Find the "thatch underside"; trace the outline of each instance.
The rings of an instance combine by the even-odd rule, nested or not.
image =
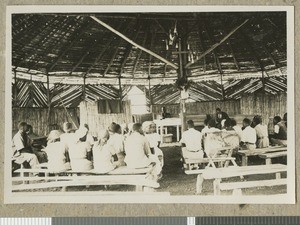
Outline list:
[[[48,96],[52,106],[59,106],[63,101],[67,107],[77,106],[80,101],[84,98],[89,101],[100,99],[120,99],[119,88],[119,79],[122,85],[122,96],[126,95],[131,85],[139,85],[150,86],[151,100],[153,104],[175,103],[179,101],[180,94],[173,85],[178,76],[178,71],[170,65],[129,43],[95,21],[87,14],[14,14],[12,18],[12,76],[17,79],[15,90],[15,105],[22,106],[35,106],[44,107],[48,105]],[[180,53],[189,55],[187,63],[193,64],[188,68],[188,79],[194,81],[190,89],[190,99],[197,101],[209,101],[240,98],[242,94],[263,90],[271,94],[286,90],[287,63],[286,42],[286,16],[285,12],[229,13],[205,13],[158,13],[96,14],[95,17],[112,27],[136,43],[157,54],[175,66],[179,66],[179,53],[175,38],[174,43],[170,44],[170,31],[173,32],[175,27],[180,37],[186,41],[188,48]],[[223,38],[244,21],[248,21],[223,42],[221,42]],[[223,43],[203,56],[206,51],[219,42]],[[47,81],[51,84],[51,90],[47,91]]]

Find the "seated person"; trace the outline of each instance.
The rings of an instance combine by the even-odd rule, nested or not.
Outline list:
[[[216,127],[220,129],[222,129],[222,122],[223,120],[223,124],[227,118],[229,118],[228,114],[225,112],[224,112],[219,108],[217,108],[216,111]]]
[[[282,120],[284,121],[286,128],[287,126],[287,113],[286,113],[283,115],[283,119]]]
[[[254,150],[256,147],[256,142],[257,140],[256,133],[255,129],[250,126],[251,122],[248,118],[245,118],[243,121],[243,125],[244,129],[242,130],[241,137],[241,148],[245,150]]]
[[[285,124],[285,121],[281,120],[281,117],[279,116],[275,116],[273,120],[274,128],[274,134],[271,139],[272,144],[276,145],[280,145],[287,146],[287,128]]]
[[[113,159],[110,147],[106,144],[109,138],[109,132],[106,130],[103,131],[100,131],[98,139],[98,141],[94,143],[93,150],[94,170],[100,173],[106,173],[115,169],[116,167],[113,162]]]
[[[107,142],[107,143],[110,147],[112,153],[114,157],[116,162],[114,163],[118,166],[123,166],[125,165],[124,160],[125,155],[124,150],[124,137],[120,134],[121,128],[121,127],[119,124],[113,123],[109,126],[108,130],[109,132],[109,138]]]
[[[87,141],[86,143],[86,138],[88,131],[84,126],[81,126],[75,133],[75,141],[69,144],[68,147],[72,170],[79,171],[88,171],[94,168],[91,160],[92,156],[91,146]]]
[[[202,140],[202,136],[201,132],[200,132],[195,129],[194,128],[194,123],[192,120],[188,120],[187,122],[187,126],[188,130],[183,132],[181,141],[180,142],[183,148],[182,147],[182,151],[183,157],[190,158],[202,158],[204,157],[204,153],[202,149],[201,140]]]
[[[70,144],[76,141],[75,139],[73,125],[72,127],[72,123],[66,122],[63,125],[63,129],[64,133],[60,135],[60,141],[64,143],[68,146],[68,144]]]
[[[236,120],[233,118],[231,118],[231,125],[233,129],[234,130],[235,130],[238,135],[240,139],[241,142],[242,131],[242,128],[238,125],[237,124]]]
[[[30,141],[31,148],[33,153],[37,156],[39,163],[43,163],[47,162],[47,154],[44,152],[40,150],[46,146],[46,143],[42,143],[45,141],[43,141],[40,143],[39,143],[36,141],[35,140],[40,137],[39,136],[33,132],[33,127],[31,125],[27,124],[26,127],[26,132]]]
[[[268,129],[267,125],[265,125],[262,123],[262,119],[260,115],[259,117],[258,115],[254,117],[252,123],[254,128],[256,132],[257,138],[256,144],[257,148],[265,148],[269,146]]]
[[[125,162],[129,168],[142,168],[150,166],[150,164],[154,163],[155,165],[154,171],[153,171],[155,175],[160,175],[161,173],[161,168],[160,163],[157,158],[158,157],[153,157],[152,153],[151,155],[150,145],[147,139],[144,135],[142,129],[142,125],[139,123],[135,123],[132,129],[132,133],[128,136],[126,141],[125,144],[125,153],[126,151]]]
[[[70,170],[71,168],[69,156],[67,147],[64,143],[60,142],[60,138],[61,132],[58,130],[52,130],[49,134],[48,138],[48,142],[47,147],[42,151],[46,152],[48,159],[48,169],[54,171],[63,171]]]
[[[88,131],[86,141],[87,142],[92,146],[93,146],[94,142],[94,137],[90,134],[89,129],[89,128],[88,124],[84,124],[84,127],[87,128]]]
[[[161,138],[159,134],[156,133],[156,124],[152,121],[145,121],[142,125],[145,136],[147,139],[150,145],[150,147],[151,153],[157,157],[161,163],[161,167],[163,167],[164,161],[163,157],[163,153],[159,146],[161,142]]]
[[[208,122],[213,118],[208,114],[207,113],[206,118],[204,121],[204,127],[201,131],[202,135],[203,135],[207,132],[209,128],[208,127]]]
[[[230,146],[235,150],[233,151],[237,151],[239,147],[240,140],[238,135],[236,131],[232,128],[232,123],[231,119],[228,118],[224,123],[224,129],[222,131],[222,137],[226,145],[226,146]]]
[[[29,164],[30,168],[36,168],[39,163],[37,156],[33,153],[31,146],[31,142],[26,132],[27,130],[27,124],[26,122],[22,122],[18,124],[18,131],[14,136],[12,141],[13,153],[13,158],[14,162],[21,165],[21,164],[25,163]]]
[[[161,118],[163,119],[167,118],[171,118],[171,114],[167,112],[166,107],[162,107],[161,110],[162,111],[161,114]]]
[[[214,119],[210,119],[208,122],[208,128],[206,132],[207,133],[219,132],[222,131],[215,126],[217,126],[215,121]]]

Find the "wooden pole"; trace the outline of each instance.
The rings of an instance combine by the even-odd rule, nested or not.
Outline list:
[[[86,76],[84,76],[83,79],[82,94],[82,98],[84,102],[86,98]]]
[[[17,81],[17,74],[16,69],[13,70],[14,74],[14,84],[15,82],[14,87],[14,106],[18,106],[18,101],[17,94],[18,96]]]
[[[151,87],[150,76],[148,79],[148,91],[149,99],[150,107],[149,105],[150,112],[152,115],[152,120],[154,118],[153,115],[153,110],[152,109],[153,105],[153,101],[151,93]]]
[[[123,113],[122,100],[122,88],[121,77],[120,75],[118,79],[119,83],[119,102],[120,112]]]
[[[155,53],[148,49],[147,49],[140,45],[136,43],[118,31],[116,30],[112,27],[102,21],[94,16],[91,16],[92,19],[117,35],[126,41],[138,48],[149,54],[166,63],[171,66],[175,69],[178,69],[178,66],[177,66],[171,62],[167,60]]]
[[[50,92],[50,88],[49,75],[47,70],[46,74],[47,78],[47,100],[48,112],[47,116],[48,116],[47,120],[48,124],[48,132],[50,132],[51,118],[51,105]]]
[[[181,135],[186,129],[186,110],[185,99],[180,98],[180,109],[181,127]],[[179,78],[182,78],[186,76],[186,74],[184,72],[185,68],[183,68],[183,63],[182,54],[179,54],[179,67],[178,72]],[[182,39],[178,39],[178,49],[180,53],[182,49]]]

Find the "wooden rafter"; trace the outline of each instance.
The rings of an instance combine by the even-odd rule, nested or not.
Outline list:
[[[116,56],[119,50],[119,46],[122,41],[122,39],[119,39],[119,40],[115,48],[115,50],[110,60],[110,61],[107,66],[103,74],[102,73],[103,78],[107,73],[111,67]]]
[[[152,49],[154,43],[155,37],[155,33],[156,35],[155,30],[153,33],[152,31],[150,44],[149,48]],[[151,65],[152,55],[149,55],[149,59],[148,72],[148,76],[150,80],[151,70]]]
[[[202,32],[200,28],[200,23],[198,19],[198,25],[197,23],[198,31],[198,35],[200,46],[201,51],[204,51],[204,43],[202,35]],[[206,72],[206,54],[203,58],[203,71]]]
[[[203,58],[206,55],[222,44],[224,42],[231,36],[240,28],[250,20],[248,19],[246,20],[241,24],[235,28],[228,34],[221,39],[218,43],[216,43],[213,45],[207,50],[198,57],[198,59],[197,59],[193,62],[188,63],[186,66],[186,68],[190,67],[192,65]]]
[[[127,59],[133,47],[133,45],[129,44],[128,43],[125,51],[124,58],[121,64],[120,73],[120,77],[123,72],[124,68],[126,64]],[[136,40],[139,34],[141,27],[140,20],[137,20],[136,29],[135,29],[136,31],[134,37],[133,36],[133,41],[137,41]]]
[[[59,39],[61,38],[57,38],[54,42],[55,43],[53,43],[46,48],[40,56],[39,54],[39,58],[35,63],[35,64],[30,67],[35,68],[35,66],[39,64],[45,57],[53,48],[54,45],[55,47],[57,43],[58,45],[61,40]],[[61,28],[61,30],[65,30],[65,32],[70,32],[68,31],[72,30],[72,27],[68,25],[72,25],[69,23],[65,23]],[[57,31],[55,35],[61,36],[62,35],[58,33]],[[28,73],[30,70],[32,69],[28,69]],[[79,21],[78,19],[77,21]]]
[[[224,101],[225,98],[225,93],[223,81],[223,73],[224,75],[221,64],[217,55],[217,53],[215,49],[212,49],[213,56],[215,61],[215,63],[220,74],[221,87],[222,91],[222,97]],[[204,23],[203,25],[205,32],[207,35],[209,42],[212,43],[213,41],[213,39],[210,33]]]
[[[175,69],[179,68],[178,67],[178,66],[167,60],[150,50],[145,48],[142,46],[134,42],[127,37],[110,26],[97,18],[95,16],[91,16],[92,20],[93,19],[100,24],[108,29],[122,38],[126,41],[140,49],[158,59],[168,64],[174,68]]]
[[[41,27],[37,30],[39,30],[39,34],[42,36],[39,38],[43,40],[39,42],[39,44],[34,46],[34,48],[33,48],[29,51],[23,52],[22,56],[20,58],[24,59],[28,56],[32,54],[47,40],[46,37],[52,32],[54,32],[50,29],[49,29],[49,25],[48,25],[44,27]],[[20,66],[22,62],[23,61],[19,61],[15,66],[15,68],[21,67]],[[57,18],[52,18],[49,22],[49,24],[56,19]],[[55,25],[51,25],[50,27],[54,26]],[[46,32],[47,30],[49,31],[48,33]],[[48,28],[48,29],[44,29],[47,28]]]
[[[75,34],[74,33],[74,38],[67,44],[62,48],[63,50],[58,56],[55,61],[51,64],[48,70],[50,72],[54,69],[57,64],[62,58],[73,46],[78,40],[85,32],[90,26],[89,24],[83,24],[82,28]]]
[[[140,48],[134,64],[133,71],[133,78],[135,75],[135,71],[136,73],[137,66],[139,62],[139,60],[142,54],[142,50]],[[145,35],[145,37],[143,41],[143,45],[145,45],[147,38],[148,40],[149,32],[146,32]]]

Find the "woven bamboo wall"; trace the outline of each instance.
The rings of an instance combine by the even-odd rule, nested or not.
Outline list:
[[[123,102],[123,113],[113,114],[100,114],[98,113],[98,109],[97,102],[81,102],[79,108],[80,106],[80,119],[81,123],[85,123],[89,125],[90,131],[90,132],[93,136],[97,136],[99,131],[103,129],[105,129],[113,122],[120,123],[118,124],[126,123],[130,123],[132,120],[130,105],[130,101],[125,101],[127,102]]]
[[[68,108],[69,116],[64,108],[52,108],[49,116],[48,108],[12,108],[12,124],[13,134],[19,129],[17,127],[19,123],[23,121],[28,123],[28,124],[32,125],[34,133],[38,134],[39,136],[43,136],[48,134],[50,130],[55,129],[60,129],[64,122],[72,122],[70,115],[76,124],[78,124],[79,110],[78,108]]]
[[[265,93],[258,93],[251,95],[246,95],[242,97],[240,101],[241,109],[241,114],[260,115],[263,117],[263,121],[266,125],[269,121],[269,118],[272,117],[272,118],[277,115],[283,117],[283,114],[287,112],[287,94],[283,92],[281,92],[276,95],[272,95]]]
[[[229,101],[225,101],[219,102],[221,101],[209,102],[202,102],[186,103],[186,113],[190,115],[198,115],[213,114],[215,113],[215,109],[219,107],[221,109],[229,114],[229,116],[233,115],[240,114],[240,101],[238,100],[235,101],[233,100]],[[180,107],[179,109],[179,104],[175,104],[177,105],[154,105],[152,109],[154,114],[160,114],[161,110],[161,107],[164,106],[166,107],[168,113],[175,117],[179,117]]]
[[[269,117],[273,117],[277,115],[283,116],[287,109],[287,95],[285,92],[281,92],[276,95],[266,94],[260,93],[245,95],[239,100],[234,100],[219,102],[221,101],[211,102],[203,102],[187,103],[186,106],[187,114],[193,115],[214,114],[217,107],[221,108],[223,111],[227,112],[229,116],[240,115],[262,115],[264,124],[268,124],[269,120]],[[154,114],[160,114],[162,106],[165,106],[167,110],[172,116],[177,117],[179,116],[179,110],[180,112],[179,104],[174,105],[154,105],[152,108]]]

